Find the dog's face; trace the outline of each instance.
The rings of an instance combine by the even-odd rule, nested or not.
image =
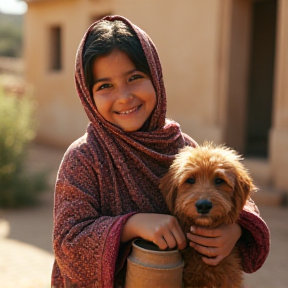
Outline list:
[[[240,161],[241,159],[234,150],[228,148],[223,146],[214,146],[211,144],[207,143],[196,148],[187,147],[181,150],[171,166],[169,171],[161,180],[160,187],[171,213],[181,219],[186,218],[190,219],[197,225],[204,226],[215,227],[222,223],[232,223],[236,221],[247,199],[252,191],[256,189],[247,171]]]

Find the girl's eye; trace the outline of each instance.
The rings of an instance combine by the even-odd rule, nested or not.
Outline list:
[[[129,82],[142,78],[145,78],[141,75],[139,74],[135,74],[133,75],[129,78]]]
[[[105,89],[112,87],[112,86],[113,85],[109,84],[106,83],[98,87],[97,91]]]

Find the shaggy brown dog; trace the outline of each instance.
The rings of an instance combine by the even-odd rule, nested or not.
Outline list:
[[[189,232],[191,225],[196,225],[208,227],[216,227],[223,223],[231,224],[236,222],[243,207],[251,192],[255,191],[256,189],[247,171],[240,161],[242,159],[235,151],[224,146],[216,146],[211,143],[206,143],[196,148],[187,147],[181,150],[174,161],[166,175],[161,179],[160,188],[165,198],[170,211],[178,220],[180,225],[185,233]],[[202,255],[188,245],[181,253],[185,263],[183,275],[183,279],[185,287],[202,288],[237,288],[241,287],[242,277],[240,258],[236,246],[228,257],[224,259],[216,266],[207,265],[202,260]]]

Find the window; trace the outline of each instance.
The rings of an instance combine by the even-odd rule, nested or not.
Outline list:
[[[62,35],[61,27],[59,26],[55,26],[50,28],[50,60],[49,65],[50,70],[55,71],[60,71],[62,68],[62,42]]]

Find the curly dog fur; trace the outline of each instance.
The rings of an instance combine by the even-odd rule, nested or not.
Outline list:
[[[211,143],[205,142],[203,145],[196,148],[188,147],[183,148],[176,157],[167,174],[161,179],[160,188],[166,201],[171,214],[177,217],[180,225],[185,233],[190,232],[190,226],[195,225],[210,227],[216,227],[223,223],[231,224],[236,222],[243,207],[250,195],[256,188],[247,170],[241,162],[242,158],[236,153],[236,151],[225,146],[216,146]],[[242,281],[241,263],[239,253],[236,245],[229,256],[224,259],[216,266],[207,265],[202,260],[202,255],[188,245],[183,251],[181,251],[185,264],[183,275],[183,280],[185,287],[202,288],[240,288]]]

